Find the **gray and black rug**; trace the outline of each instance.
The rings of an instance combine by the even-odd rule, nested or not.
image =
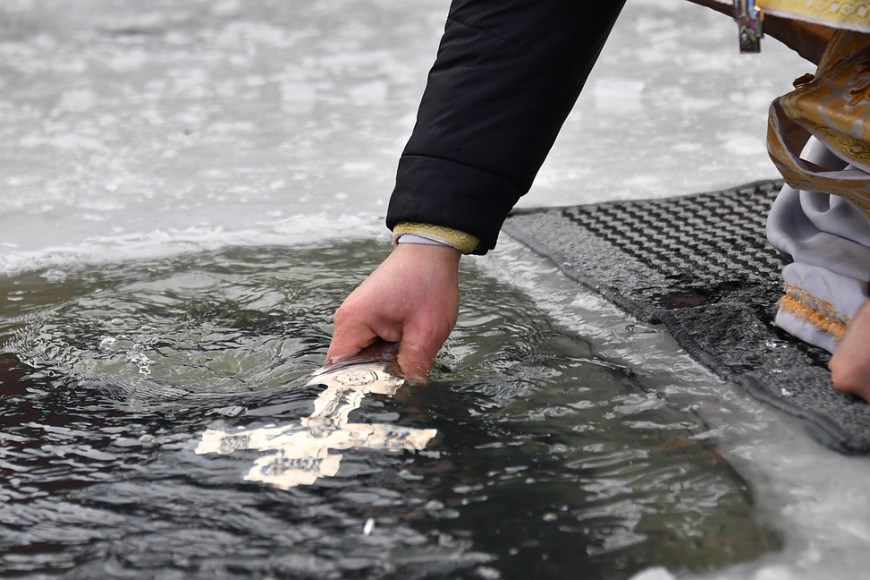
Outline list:
[[[780,271],[788,259],[767,244],[763,227],[770,204],[781,186],[781,181],[762,181],[729,190],[657,200],[615,202],[555,208],[517,210],[510,215],[503,230],[511,236],[554,262],[567,276],[595,290],[630,313],[647,322],[663,323],[690,355],[724,379],[745,387],[753,396],[789,414],[804,419],[814,437],[828,447],[844,453],[870,453],[870,404],[834,391],[827,368],[829,354],[790,337],[772,324],[780,291]]]

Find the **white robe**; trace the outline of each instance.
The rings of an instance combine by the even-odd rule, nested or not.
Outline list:
[[[775,200],[767,221],[767,235],[770,242],[778,249],[792,256],[795,261],[782,271],[787,294],[780,303],[775,323],[798,338],[832,352],[845,331],[845,327],[867,297],[870,278],[870,223],[862,212],[845,199],[818,192],[796,190],[786,185]],[[802,154],[803,159],[833,170],[843,169],[848,165],[832,153],[817,139],[811,138]]]

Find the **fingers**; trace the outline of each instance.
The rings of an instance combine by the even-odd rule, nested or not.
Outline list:
[[[335,332],[327,354],[326,364],[330,364],[355,355],[362,350],[380,340],[399,344],[397,362],[406,380],[412,383],[420,384],[424,383],[440,348],[449,335],[455,322],[455,307],[448,305],[446,317],[439,311],[431,315],[422,305],[413,314],[394,321],[384,316],[377,317],[368,324],[362,316],[340,309],[336,314]]]
[[[406,381],[412,384],[424,384],[427,380],[428,374],[433,364],[435,353],[426,352],[426,349],[421,349],[407,341],[401,341],[397,361]]]
[[[399,344],[397,362],[406,380],[412,383],[420,384],[425,383],[435,357],[450,330],[443,337],[433,336],[425,331],[418,331],[403,329],[378,332],[375,328],[351,318],[351,322],[343,323],[343,313],[336,313],[336,330],[327,353],[326,364],[331,364],[353,356],[379,340]]]
[[[326,356],[326,364],[331,364],[355,355],[365,348],[374,343],[379,337],[372,329],[365,325],[337,326]]]
[[[428,308],[419,308],[416,316],[408,320],[403,330],[403,336],[399,346],[397,361],[407,381],[418,384],[425,383],[438,353],[452,331],[458,316],[458,296],[451,296],[445,287],[438,297],[443,300],[433,300],[428,304]]]
[[[401,322],[392,320],[391,316],[385,315],[378,316],[373,307],[367,306],[365,302],[356,303],[354,293],[339,309],[334,316],[334,334],[327,353],[326,362],[328,364],[353,356],[378,341],[397,342],[401,339]]]
[[[865,302],[850,321],[846,335],[837,348],[829,364],[832,375],[832,380],[836,389],[842,392],[860,397],[870,402],[870,302]]]
[[[443,341],[418,342],[416,338],[407,335],[400,343],[397,361],[407,381],[413,384],[424,384],[426,381],[436,355]]]

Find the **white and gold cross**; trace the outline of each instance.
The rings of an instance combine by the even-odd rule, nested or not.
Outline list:
[[[326,385],[326,389],[315,400],[312,414],[291,425],[227,431],[215,429],[205,431],[195,452],[199,454],[214,453],[227,454],[239,449],[249,449],[275,452],[257,459],[244,479],[248,481],[259,481],[284,489],[301,485],[311,485],[319,478],[335,476],[339,469],[342,455],[330,451],[360,448],[379,449],[395,452],[407,450],[423,450],[436,433],[436,429],[417,429],[379,424],[348,423],[349,414],[360,406],[364,396],[370,393],[391,396],[403,385],[404,380],[389,373],[384,362],[370,362],[317,371],[307,385]]]

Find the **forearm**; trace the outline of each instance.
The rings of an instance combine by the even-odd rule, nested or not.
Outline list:
[[[475,253],[484,253],[493,247],[507,213],[521,196],[527,192],[583,86],[624,2],[617,0],[595,8],[595,19],[584,3],[567,0],[505,0],[497,2],[475,0],[454,0],[442,40],[418,113],[417,123],[400,161],[396,183],[387,217],[388,228],[400,222],[418,222],[450,227],[470,234],[482,240]]]

